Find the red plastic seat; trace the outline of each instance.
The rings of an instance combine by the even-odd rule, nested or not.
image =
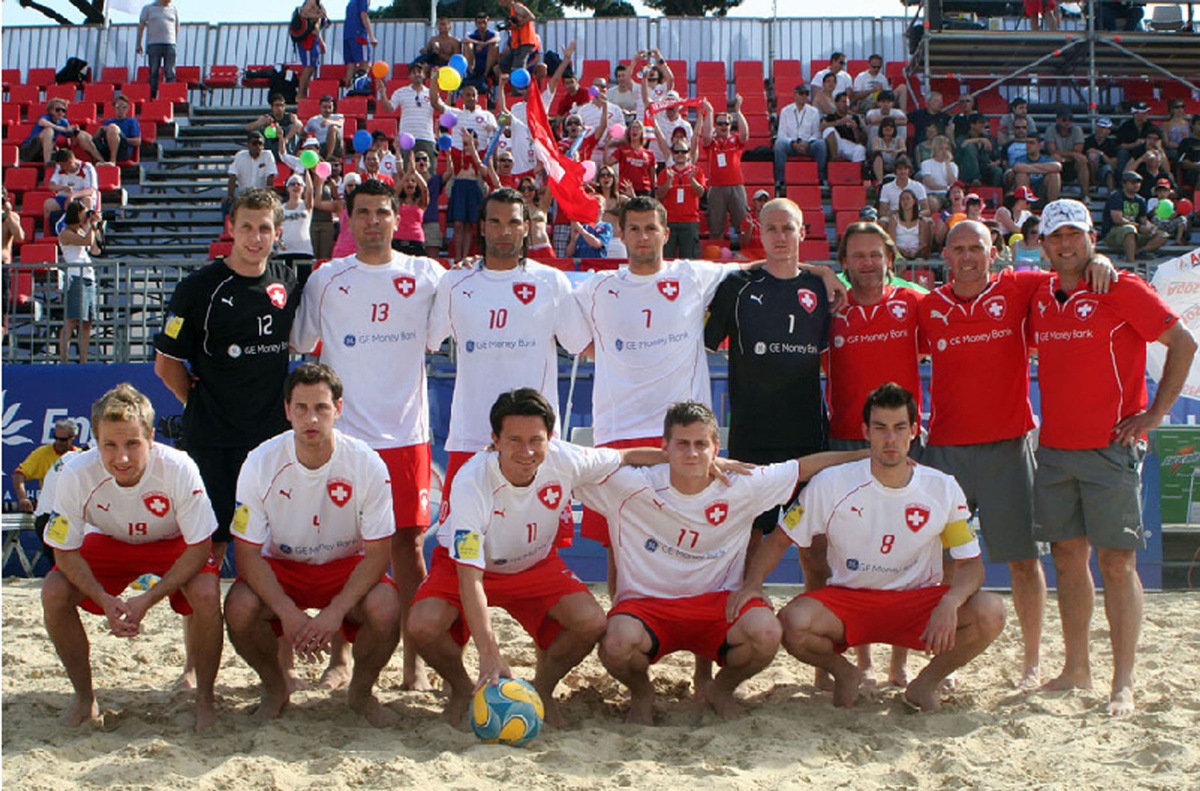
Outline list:
[[[801,243],[799,254],[800,260],[805,261],[816,261],[831,260],[830,248],[827,240],[821,239],[807,239]]]
[[[0,167],[14,168],[18,165],[19,157],[19,146],[15,144],[6,144],[0,147]]]
[[[0,82],[2,82],[2,87],[4,91],[8,91],[11,87],[21,83],[21,74],[20,69],[14,68],[5,68],[0,71]]]
[[[381,129],[388,135],[389,139],[394,139],[398,131],[398,122],[396,118],[387,117],[381,118],[375,118],[367,119],[365,127],[367,131],[374,133],[377,129]]]
[[[832,187],[832,207],[835,212],[852,210],[856,212],[866,205],[866,187],[860,184],[856,185],[841,185]]]
[[[5,105],[16,105],[27,109],[27,117],[39,111],[42,104],[40,87],[35,85],[12,85],[9,90],[9,98]]]
[[[804,215],[805,235],[807,239],[823,240],[827,238],[826,220],[826,216],[823,210],[818,208],[805,211]]]
[[[74,84],[64,84],[60,85],[55,84],[47,86],[45,93],[46,102],[52,99],[62,99],[70,103],[76,102],[78,95],[78,87]]]
[[[820,186],[815,185],[788,185],[787,190],[787,198],[793,201],[805,212],[815,210],[819,211],[823,209],[823,204]]]
[[[96,168],[97,178],[97,188],[102,193],[113,192],[121,189],[121,172],[120,167],[110,166],[101,166]]]
[[[785,167],[785,177],[787,185],[820,185],[819,172],[816,162],[810,159],[789,159]]]
[[[37,189],[38,185],[38,172],[36,168],[14,167],[4,173],[4,186],[9,192],[18,194]]]
[[[46,201],[55,196],[54,193],[48,190],[42,189],[35,189],[25,193],[22,198],[20,213],[24,217],[32,217],[40,221],[43,216],[43,207]]]
[[[859,220],[859,210],[841,211],[836,212],[835,217],[836,231],[839,239],[850,225]]]
[[[310,98],[319,99],[323,96],[328,95],[332,96],[336,99],[339,95],[340,83],[339,79],[326,78],[322,78],[310,80],[308,94]]]
[[[174,109],[171,101],[162,98],[149,100],[142,104],[138,114],[139,122],[143,125],[174,122]]]
[[[231,88],[237,86],[239,68],[235,65],[214,65],[209,68],[208,73],[204,80],[204,85],[209,88]]]
[[[588,59],[583,61],[582,65],[582,69],[579,76],[581,84],[590,86],[593,80],[599,78],[604,78],[611,81],[613,67],[610,60],[604,59]]]
[[[135,82],[133,83],[126,83],[121,90],[121,95],[135,105],[140,105],[150,99],[150,87],[147,83]]]
[[[90,83],[84,86],[83,97],[83,101],[99,104],[112,102],[115,94],[114,85],[109,83]]]
[[[29,263],[58,264],[58,248],[57,243],[43,242],[27,243],[22,246],[20,252],[20,263]]]
[[[827,169],[828,173],[828,180],[830,185],[862,185],[862,164],[855,162],[837,161],[828,163]]]
[[[202,81],[201,66],[177,66],[175,70],[176,78],[179,82],[184,83],[190,88],[201,85]]]
[[[310,97],[298,100],[296,114],[301,122],[305,122],[309,119],[319,114],[320,108],[320,102],[319,98],[315,98],[310,95]]]
[[[742,161],[742,172],[744,182],[748,184],[768,184],[773,183],[773,166],[772,162]]]
[[[784,96],[790,98],[795,87],[804,81],[801,62],[797,60],[776,60],[773,65],[773,78],[775,86],[775,91],[777,98]]]
[[[114,88],[118,87],[128,81],[129,74],[127,70],[123,68],[114,66],[104,67],[102,74],[91,84],[104,84]],[[85,91],[89,86],[85,84]]]
[[[55,84],[56,74],[56,69],[51,67],[29,68],[26,79],[24,84],[43,86],[49,86]]]
[[[361,120],[365,120],[368,114],[368,97],[362,96],[357,96],[353,97],[345,97],[336,104],[337,110],[348,118],[355,118]]]
[[[739,83],[746,81],[756,80],[760,86],[763,81],[763,62],[759,60],[739,60],[734,62],[733,67],[734,82]]]
[[[158,87],[158,100],[163,101],[167,101],[175,105],[186,105],[189,101],[187,84],[182,82],[173,82],[171,83],[161,83]]]

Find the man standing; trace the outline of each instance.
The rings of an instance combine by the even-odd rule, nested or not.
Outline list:
[[[817,162],[819,179],[826,182],[827,149],[820,130],[821,115],[818,109],[809,104],[810,90],[809,85],[799,84],[794,88],[793,103],[780,110],[776,139],[774,145],[774,180],[777,197],[786,190],[786,162],[789,157],[798,155],[810,157]]]
[[[343,30],[343,61],[346,65],[344,84],[347,88],[351,85],[356,72],[368,69],[373,59],[374,49],[378,44],[369,15],[370,0],[347,0],[346,15]]]
[[[498,0],[500,6],[507,15],[507,29],[509,33],[508,45],[500,56],[497,66],[500,73],[507,74],[518,68],[525,68],[533,55],[541,49],[541,40],[536,30],[536,17],[528,7],[516,0]]]
[[[708,197],[708,219],[710,238],[719,240],[724,238],[728,221],[730,243],[736,249],[739,241],[738,236],[747,214],[745,180],[742,170],[742,156],[750,135],[747,121],[741,110],[743,100],[740,94],[736,96],[734,113],[716,113],[706,99],[702,105],[701,134],[702,153],[705,158],[705,170],[709,180]],[[736,117],[737,135],[731,134],[731,125]]]
[[[438,154],[435,142],[434,113],[441,114],[445,109],[436,90],[425,85],[428,68],[424,63],[415,62],[409,65],[410,84],[396,89],[389,98],[386,94],[386,85],[383,79],[377,79],[378,104],[387,112],[400,111],[398,133],[409,133],[416,142],[411,152],[423,151],[434,159]],[[408,158],[413,154],[409,153],[401,155]]]
[[[285,407],[292,429],[262,444],[247,457],[237,485],[238,508],[233,527],[239,577],[227,595],[225,609],[231,643],[262,680],[262,699],[254,717],[261,722],[280,716],[291,691],[278,656],[277,637],[284,637],[296,653],[313,660],[331,649],[333,638],[339,632],[354,645],[354,672],[348,683],[348,705],[376,727],[392,725],[400,718],[377,701],[371,689],[399,641],[399,601],[394,583],[386,576],[390,555],[389,540],[394,532],[388,471],[377,453],[366,444],[333,428],[343,411],[342,382],[330,367],[307,362],[291,372],[285,383]],[[309,609],[320,609],[315,617],[304,612]]]
[[[160,76],[166,82],[175,82],[176,46],[180,23],[178,11],[172,4],[172,0],[158,0],[141,8],[136,38],[136,51],[138,55],[146,54],[148,60],[151,97],[156,99]]]
[[[681,137],[670,142],[671,162],[659,173],[656,195],[664,210],[666,221],[663,255],[681,259],[697,258],[700,254],[699,223],[699,202],[707,186],[707,179],[703,171],[695,163],[691,155],[691,142]]]
[[[429,497],[431,454],[425,359],[429,313],[443,269],[435,260],[396,253],[391,247],[399,198],[383,183],[368,179],[352,193],[347,210],[357,248],[355,256],[337,259],[314,271],[306,284],[290,342],[300,353],[311,354],[321,341],[321,361],[332,367],[345,383],[348,399],[339,424],[347,435],[365,441],[382,456],[390,473],[395,532],[392,544],[393,573],[400,592],[402,630],[412,596],[426,573],[421,549],[423,532],[430,522]],[[418,678],[415,654],[406,647],[403,684],[424,687],[427,681]]]
[[[77,424],[70,419],[62,418],[54,422],[52,442],[40,446],[31,452],[17,467],[11,475],[17,511],[23,513],[34,513],[34,504],[26,489],[26,481],[33,480],[43,482],[48,472],[58,459],[68,452],[75,450],[74,440],[78,432]]]
[[[834,705],[854,706],[863,677],[862,671],[840,655],[849,647],[878,641],[930,652],[935,656],[903,693],[906,704],[929,712],[939,707],[938,687],[947,676],[982,652],[1002,631],[1005,617],[1003,600],[980,589],[985,575],[979,544],[968,523],[969,511],[960,487],[951,476],[908,463],[907,454],[918,430],[916,402],[907,390],[889,382],[872,392],[864,405],[862,430],[870,445],[870,458],[833,468],[815,476],[751,565],[742,588],[729,598],[729,615],[763,596],[763,582],[791,543],[808,548],[818,536],[826,537],[832,570],[830,585],[794,598],[780,613],[784,647],[797,659],[827,671],[835,678]],[[942,584],[943,549],[948,549],[956,565],[951,584]]]
[[[92,408],[91,421],[98,447],[73,459],[63,470],[56,486],[55,512],[50,514],[44,539],[54,549],[56,564],[43,582],[42,601],[46,628],[74,688],[74,697],[61,722],[70,728],[100,718],[92,683],[89,642],[78,609],[105,616],[109,630],[117,637],[135,637],[149,608],[168,597],[173,610],[185,616],[184,631],[186,648],[196,663],[196,731],[215,725],[214,685],[223,646],[218,569],[213,559],[211,536],[217,526],[197,465],[182,452],[154,442],[154,412],[149,399],[126,383],[107,392]],[[159,582],[142,593],[126,600],[119,596],[138,576],[149,573],[161,576]]]
[[[1075,201],[1065,200],[1047,204],[1042,215],[1043,247],[1055,274],[1036,291],[1029,318],[1038,348],[1043,422],[1039,440],[1037,473],[1034,490],[1035,531],[1038,539],[1050,541],[1058,579],[1058,602],[1062,620],[1065,654],[1063,672],[1044,687],[1050,690],[1091,689],[1088,633],[1095,595],[1089,562],[1094,545],[1105,590],[1105,605],[1113,656],[1113,674],[1108,713],[1122,717],[1134,713],[1133,672],[1144,599],[1136,568],[1136,550],[1145,546],[1140,507],[1140,477],[1145,432],[1159,425],[1181,392],[1197,346],[1187,327],[1144,282],[1135,276],[1121,276],[1106,294],[1095,293],[1084,280],[1085,269],[1094,260],[1096,239],[1087,207]],[[1145,385],[1146,344],[1157,340],[1168,348],[1155,399],[1148,409]]]

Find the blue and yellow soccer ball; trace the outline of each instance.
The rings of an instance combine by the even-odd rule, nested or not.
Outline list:
[[[485,743],[499,743],[515,746],[522,746],[537,736],[541,728],[545,713],[543,703],[538,693],[529,682],[521,679],[505,678],[496,685],[487,684],[478,690],[474,697],[471,712],[471,725],[476,736]]]

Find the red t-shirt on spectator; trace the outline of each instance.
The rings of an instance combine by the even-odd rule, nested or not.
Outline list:
[[[652,190],[655,182],[655,174],[656,158],[654,152],[650,149],[645,147],[635,150],[628,145],[623,144],[614,152],[613,157],[618,165],[620,181],[629,180],[635,192],[646,192]]]
[[[745,147],[740,138],[733,135],[714,136],[711,143],[703,147],[706,165],[705,169],[713,186],[721,186],[744,185],[744,180],[741,165],[743,152]]]
[[[666,209],[668,223],[699,223],[699,207],[700,195],[695,192],[692,182],[693,177],[703,187],[707,187],[707,180],[703,171],[694,165],[688,165],[681,170],[669,165],[658,175],[658,186],[667,184],[670,176],[674,176],[673,185],[660,201]]]
[[[564,93],[554,105],[551,116],[556,117],[565,117],[571,114],[573,108],[577,105],[581,106],[591,101],[591,97],[589,93],[588,89],[581,87],[573,93]]]

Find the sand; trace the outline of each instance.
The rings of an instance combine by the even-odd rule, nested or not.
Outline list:
[[[656,727],[624,726],[625,695],[593,654],[559,686],[568,729],[545,733],[525,749],[479,744],[469,731],[441,723],[439,695],[401,691],[398,655],[381,677],[380,698],[403,716],[400,727],[375,731],[345,707],[345,692],[298,692],[281,720],[256,728],[246,714],[257,700],[257,679],[226,643],[217,690],[221,721],[214,734],[192,734],[190,693],[169,691],[183,661],[179,621],[163,603],[148,615],[143,635],[126,641],[104,634],[101,618],[86,616],[103,725],[66,730],[56,720],[69,699],[69,685],[42,625],[38,581],[11,581],[3,583],[2,768],[4,789],[347,789],[351,788],[494,789],[811,789],[1200,789],[1200,597],[1193,593],[1149,594],[1138,669],[1139,712],[1118,721],[1105,715],[1110,660],[1100,601],[1093,627],[1095,691],[1023,696],[1015,690],[1020,645],[1014,618],[990,650],[958,674],[958,688],[937,714],[910,714],[898,700],[896,688],[876,688],[852,710],[833,709],[828,694],[815,691],[811,670],[781,652],[771,667],[740,689],[749,712],[738,720],[724,721],[690,699],[691,657],[675,654],[656,667],[658,707]],[[514,622],[498,612],[497,632],[516,675],[532,676],[533,645]],[[1043,666],[1053,672],[1062,663],[1059,624],[1051,603]],[[301,670],[315,682],[321,668],[301,664]],[[886,666],[885,649],[876,648],[876,667]],[[911,657],[910,674],[920,668],[921,657]]]

